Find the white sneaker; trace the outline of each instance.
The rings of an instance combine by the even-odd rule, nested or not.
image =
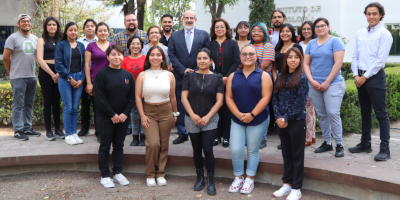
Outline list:
[[[273,196],[276,197],[282,197],[290,193],[291,191],[291,186],[287,185],[288,184],[283,184],[283,186],[278,190],[273,193]]]
[[[229,188],[229,192],[231,193],[235,193],[239,191],[242,187],[244,183],[244,180],[239,178],[240,177],[235,177],[235,178],[230,187]]]
[[[147,178],[146,183],[146,184],[148,187],[152,187],[156,186],[156,182],[154,178]]]
[[[245,194],[250,194],[254,188],[254,180],[250,179],[251,178],[246,178],[242,188],[241,187],[240,193]]]
[[[83,142],[83,140],[79,138],[77,134],[75,133],[76,134],[72,134],[72,135],[75,139],[78,144],[82,144]]]
[[[129,185],[129,181],[120,173],[119,174],[115,174],[113,177],[114,182],[119,183],[121,185],[126,186],[124,185]]]
[[[156,179],[157,181],[157,185],[160,186],[166,186],[167,184],[167,182],[164,177],[160,177]]]
[[[101,178],[100,183],[106,188],[114,188],[115,186],[115,184],[114,184],[112,179],[108,177],[104,178]]]
[[[302,195],[300,189],[292,189],[290,194],[287,198],[287,200],[298,200],[300,199]]]
[[[65,137],[65,142],[70,145],[74,145],[78,144],[74,136],[70,135]]]

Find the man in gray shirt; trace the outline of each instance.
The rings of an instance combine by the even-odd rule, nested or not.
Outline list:
[[[10,75],[12,89],[13,91],[12,118],[13,129],[15,133],[14,138],[22,141],[29,140],[28,136],[39,137],[41,134],[37,132],[33,131],[31,117],[32,119],[32,107],[34,100],[37,84],[37,79],[35,75],[36,61],[36,48],[38,37],[29,33],[29,32],[32,27],[32,21],[30,16],[26,14],[20,14],[17,19],[17,24],[19,28],[19,31],[10,35],[5,42],[5,47],[3,55],[3,60],[5,67]]]

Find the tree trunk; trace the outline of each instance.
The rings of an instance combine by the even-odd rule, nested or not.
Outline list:
[[[224,5],[222,1],[223,0],[220,0],[218,4],[218,6],[216,14],[216,18],[221,18],[222,13],[224,9]]]
[[[128,14],[129,13],[135,13],[136,8],[135,7],[135,0],[130,0],[125,4],[127,7],[126,12],[124,8],[124,15]]]
[[[138,29],[143,30],[144,24],[144,20],[145,8],[146,0],[137,0],[137,15],[138,25]]]

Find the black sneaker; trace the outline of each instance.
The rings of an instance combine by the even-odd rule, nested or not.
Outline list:
[[[344,149],[342,145],[341,144],[337,144],[336,149],[335,157],[343,157],[344,155]]]
[[[267,146],[267,142],[266,139],[262,138],[259,148],[260,149],[262,149],[266,147]]]
[[[371,143],[365,144],[367,143],[360,143],[358,144],[354,147],[349,148],[348,150],[352,153],[359,153],[364,152],[368,153],[372,152]]]
[[[328,145],[325,140],[324,143],[319,147],[315,150],[315,153],[320,153],[328,151],[332,151],[333,150],[332,145]]]
[[[50,141],[52,141],[56,140],[56,138],[51,130],[49,131],[47,131],[46,134],[46,139]]]
[[[145,134],[140,134],[140,140],[138,146],[145,146],[145,141],[146,139]]]
[[[228,139],[224,139],[223,142],[223,144],[222,144],[224,148],[230,147],[229,146],[229,140]]]
[[[21,140],[19,141],[24,141],[29,140],[29,139],[28,135],[27,137],[24,131],[22,130],[15,132],[14,137],[14,139]]]
[[[280,150],[282,149],[281,144],[277,146],[277,149]]]
[[[35,131],[34,132],[32,128],[29,129],[24,131],[27,136],[34,137],[40,137],[41,135],[41,133]]]
[[[85,136],[89,134],[89,129],[85,128],[82,128],[78,133],[77,135],[80,136]]]
[[[389,148],[387,148],[381,147],[380,150],[380,152],[373,158],[377,161],[388,161],[386,160],[391,159]]]
[[[58,139],[64,139],[65,137],[65,135],[62,130],[58,129],[59,130],[55,130],[55,132],[54,136]]]
[[[133,135],[133,140],[130,145],[131,146],[138,146],[139,142],[139,135]]]

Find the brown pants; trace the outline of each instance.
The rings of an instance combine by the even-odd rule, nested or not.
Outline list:
[[[170,132],[171,132],[173,121],[173,112],[171,103],[169,101],[158,105],[153,105],[146,103],[144,105],[144,112],[146,116],[150,119],[149,128],[144,128],[146,139],[145,143],[146,145],[146,169],[145,174],[147,178],[156,178],[165,176],[165,172],[164,170],[167,162]]]

